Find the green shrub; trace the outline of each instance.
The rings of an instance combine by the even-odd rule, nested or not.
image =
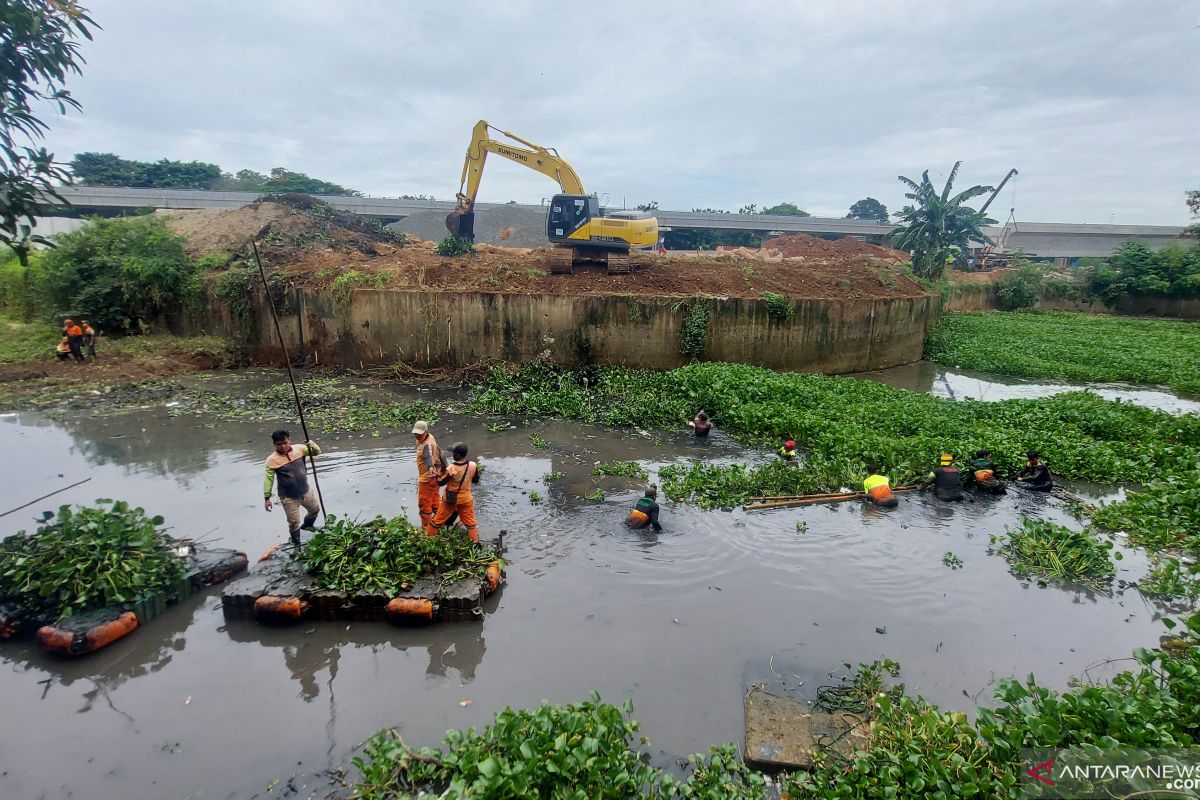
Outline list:
[[[392,276],[386,273],[368,274],[351,269],[333,280],[330,287],[335,303],[343,307],[348,305],[353,291],[362,288],[384,289],[390,281]]]
[[[787,322],[792,318],[795,312],[794,304],[786,297],[772,292],[765,292],[764,296],[767,306],[767,312],[769,317],[778,322]]]
[[[472,254],[476,252],[475,246],[474,242],[451,235],[449,235],[439,242],[436,247],[436,252],[440,255],[448,257],[452,257],[467,254]]]
[[[1002,310],[1013,311],[1034,307],[1040,296],[1043,278],[1042,270],[1033,264],[1025,263],[1016,270],[1008,273],[996,283],[998,303]]]
[[[232,317],[239,325],[243,333],[250,333],[253,321],[253,299],[254,284],[260,279],[256,268],[243,263],[234,265],[217,275],[213,283],[214,294],[224,301]]]
[[[685,356],[693,358],[699,357],[705,348],[708,332],[710,303],[707,299],[699,298],[691,303],[681,327],[680,342],[680,352]]]
[[[1157,251],[1153,251],[1141,241],[1130,239],[1120,245],[1111,257],[1101,264],[1084,267],[1083,274],[1091,292],[1109,305],[1115,305],[1122,296],[1131,295],[1178,297],[1200,297],[1200,244],[1188,246],[1182,243],[1173,243]]]
[[[36,283],[39,296],[46,309],[58,313],[86,317],[96,326],[109,332],[131,332],[143,329],[166,313],[182,305],[195,305],[201,291],[196,265],[183,250],[184,237],[172,232],[163,220],[146,216],[122,219],[93,219],[81,230],[58,237],[56,247],[43,253]]]

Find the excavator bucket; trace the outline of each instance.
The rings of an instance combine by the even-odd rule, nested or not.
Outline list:
[[[450,234],[459,239],[467,241],[474,241],[474,233],[473,229],[474,217],[474,213],[470,212],[462,213],[458,211],[453,211],[447,215],[445,222],[446,227]]]

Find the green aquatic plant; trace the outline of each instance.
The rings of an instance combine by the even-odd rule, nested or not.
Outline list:
[[[1061,312],[1033,311],[1017,313],[950,313],[941,315],[926,341],[926,358],[952,367],[975,369],[1025,377],[1095,382],[1117,381],[1163,385],[1178,391],[1200,394],[1200,325],[1189,322]]]
[[[592,501],[601,502],[606,499],[606,495],[603,489],[598,488],[585,498]]]
[[[365,522],[331,515],[298,555],[307,571],[315,577],[318,588],[357,594],[382,594],[393,597],[419,578],[439,573],[448,581],[474,576],[482,580],[488,565],[499,559],[490,544],[472,542],[464,530],[456,528],[445,530],[437,536],[429,536],[401,516],[390,518],[379,516]]]
[[[956,570],[963,567],[964,563],[957,555],[950,551],[947,551],[942,558],[942,563],[946,566]]]
[[[14,603],[27,615],[44,615],[56,620],[87,609],[120,606],[173,587],[185,576],[185,563],[173,550],[175,543],[162,531],[163,517],[147,515],[143,509],[119,500],[99,499],[94,506],[60,507],[56,516],[29,535],[22,531],[0,542],[0,600]]]
[[[549,447],[549,443],[537,433],[532,433],[529,438],[532,445],[537,448],[544,449]]]
[[[528,495],[528,498],[531,503],[536,504],[541,502],[543,498],[539,492],[535,490],[531,490]]]
[[[549,483],[553,481],[563,479],[565,472],[553,470],[544,474],[542,479],[544,483]]]
[[[1193,563],[1185,564],[1178,559],[1167,556],[1155,558],[1148,574],[1137,583],[1138,589],[1144,594],[1172,599],[1182,599],[1194,602],[1200,599],[1200,564]]]
[[[1020,577],[1036,577],[1040,579],[1084,584],[1098,589],[1108,589],[1116,573],[1112,552],[1113,542],[1101,540],[1087,531],[1074,531],[1064,526],[1035,518],[1023,517],[1020,527],[1007,529],[1006,535],[992,538],[992,543],[998,545],[998,552],[1007,559],[1013,572]]]
[[[709,314],[711,302],[704,298],[697,298],[691,302],[681,327],[680,340],[680,353],[691,358],[696,358],[701,355],[706,345],[709,325]]]
[[[599,463],[594,466],[592,474],[598,476],[619,476],[644,480],[648,478],[648,472],[635,461],[618,461],[609,463]]]

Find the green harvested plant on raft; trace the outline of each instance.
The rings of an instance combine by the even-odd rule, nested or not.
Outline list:
[[[56,620],[84,610],[123,605],[174,586],[185,576],[185,562],[171,550],[175,544],[162,530],[162,516],[148,517],[142,508],[132,508],[125,502],[100,499],[91,507],[60,506],[57,516],[31,534],[20,532],[0,542],[0,600],[16,603],[27,616],[47,616]]]
[[[483,580],[487,567],[499,558],[490,545],[471,541],[464,530],[456,528],[449,529],[436,536],[429,536],[400,516],[389,519],[379,516],[367,522],[346,519],[330,514],[325,524],[299,553],[299,557],[309,573],[315,576],[318,588],[356,594],[380,594],[394,596],[422,577],[440,575],[444,584],[473,576]]]

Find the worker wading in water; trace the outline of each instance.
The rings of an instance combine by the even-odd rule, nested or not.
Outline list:
[[[995,494],[1006,494],[1006,488],[1003,482],[996,477],[997,468],[990,458],[990,451],[982,449],[976,452],[976,456],[971,465],[971,477],[980,491]]]
[[[278,495],[284,510],[291,543],[300,546],[299,530],[312,530],[318,514],[321,510],[319,500],[309,486],[304,458],[309,455],[315,456],[320,454],[320,448],[312,441],[297,445],[291,443],[289,431],[279,430],[273,433],[274,452],[266,459],[266,471],[263,488],[265,510],[272,511],[271,494],[274,483],[278,478]],[[299,510],[302,505],[307,513],[301,523]]]
[[[416,439],[416,462],[418,474],[418,506],[422,528],[428,536],[437,533],[432,520],[439,507],[439,480],[444,471],[445,461],[434,437],[429,431],[429,424],[425,421],[417,421],[412,431]]]
[[[881,474],[879,467],[873,464],[867,464],[867,470],[869,474],[864,483],[864,491],[869,501],[878,506],[886,508],[894,508],[898,506],[898,500],[893,493],[890,487],[890,481],[888,477]]]
[[[463,525],[472,541],[478,541],[478,537],[472,490],[472,486],[478,483],[480,478],[477,462],[467,460],[468,446],[464,443],[458,442],[452,446],[453,463],[449,464],[437,482],[446,488],[433,519],[433,524],[439,534],[457,518]]]
[[[638,499],[634,507],[630,512],[625,522],[626,526],[633,529],[644,529],[651,526],[656,532],[663,530],[659,520],[659,507],[656,501],[657,488],[652,484],[646,491],[643,497]]]
[[[933,485],[937,499],[949,502],[959,502],[963,500],[961,472],[953,465],[954,455],[946,453],[940,456],[938,467],[933,470],[925,481],[918,488],[923,492]]]
[[[694,428],[694,433],[697,438],[707,438],[713,426],[709,417],[704,410],[700,410],[688,424]]]
[[[1029,489],[1048,492],[1053,488],[1053,479],[1048,465],[1040,460],[1038,451],[1032,450],[1027,453],[1027,464],[1021,471],[1017,479],[1018,483]]]
[[[793,464],[797,458],[796,445],[794,441],[789,439],[784,442],[777,452],[780,457],[785,461]]]

